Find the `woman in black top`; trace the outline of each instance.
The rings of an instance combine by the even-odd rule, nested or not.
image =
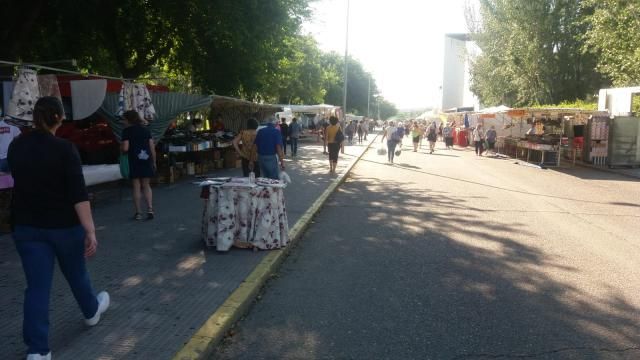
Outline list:
[[[16,138],[9,147],[8,159],[15,183],[13,191],[12,208],[13,237],[20,257],[27,282],[24,303],[23,337],[28,349],[27,359],[51,359],[48,343],[48,316],[49,298],[56,258],[89,327],[96,325],[109,305],[109,295],[105,291],[95,296],[86,269],[85,258],[95,255],[97,244],[94,225],[78,152],[74,145],[66,140],[54,136],[65,117],[61,101],[53,97],[43,97],[36,102],[33,113],[35,129]]]
[[[135,210],[134,220],[142,220],[141,209],[141,199],[143,193],[147,204],[147,219],[150,220],[154,218],[154,213],[152,203],[152,190],[150,184],[150,178],[154,176],[156,165],[156,157],[154,141],[148,129],[143,126],[143,121],[137,112],[132,110],[125,112],[123,116],[130,126],[123,130],[121,149],[124,153],[128,153],[128,158],[130,170],[130,177],[132,181]]]

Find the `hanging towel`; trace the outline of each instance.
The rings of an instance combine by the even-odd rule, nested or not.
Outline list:
[[[107,79],[99,79],[97,80],[86,80],[70,81],[72,101],[73,120],[81,120],[90,116],[96,112],[104,102],[107,88]]]
[[[40,93],[40,97],[50,96],[55,97],[62,101],[61,95],[56,75],[39,75],[37,78]]]
[[[3,116],[8,116],[7,114],[9,103],[11,99],[14,87],[14,82],[12,81],[5,81],[2,83],[2,87],[3,93],[2,101]]]
[[[31,121],[33,120],[33,109],[36,102],[39,98],[39,90],[36,72],[35,70],[22,68],[18,72],[18,76],[15,83],[11,99],[7,109],[7,115],[18,120]]]
[[[147,88],[144,84],[138,84],[130,82],[123,82],[123,86],[122,86],[118,101],[118,109],[116,115],[121,117],[125,111],[134,110],[140,115],[140,117],[150,123],[156,116],[155,108],[152,103],[150,94]]]

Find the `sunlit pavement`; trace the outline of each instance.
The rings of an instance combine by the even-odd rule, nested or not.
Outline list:
[[[94,210],[99,246],[98,255],[88,263],[95,290],[105,289],[111,293],[112,306],[97,326],[88,330],[84,325],[81,314],[61,274],[57,271],[52,291],[50,320],[51,324],[50,343],[55,359],[170,359],[253,269],[266,253],[235,249],[225,254],[219,254],[212,250],[205,250],[200,238],[203,201],[199,197],[199,189],[191,178],[175,185],[163,186],[154,189],[156,219],[150,222],[136,222],[129,220],[133,213],[129,189],[124,191],[125,196],[120,202],[118,191],[98,195],[99,202]],[[21,335],[23,291],[25,284],[19,260],[10,236],[6,235],[0,239],[0,359],[23,359],[25,350]],[[322,155],[322,145],[311,141],[300,142],[299,156],[295,159],[286,158],[286,169],[294,182],[285,190],[289,223],[293,225],[335,178],[330,174],[327,155]],[[345,146],[345,154],[340,156],[338,172],[342,172],[366,147],[362,145]],[[239,169],[214,172],[213,176],[242,176]]]
[[[355,167],[349,180],[332,196],[310,229],[232,337],[217,349],[216,359],[500,359],[528,358],[545,359],[640,359],[640,183],[636,179],[583,168],[541,170],[512,161],[478,157],[469,149],[439,150],[430,156],[424,147],[415,154],[406,145],[402,154],[392,166],[372,148]]]

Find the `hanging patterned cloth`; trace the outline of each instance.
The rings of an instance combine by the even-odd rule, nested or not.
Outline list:
[[[139,114],[141,118],[150,123],[155,118],[156,114],[155,109],[152,103],[150,94],[147,88],[144,84],[138,84],[125,81],[121,89],[118,101],[118,107],[117,116],[122,117],[125,111],[134,110]]]
[[[18,121],[33,122],[33,108],[40,95],[36,71],[32,69],[22,68],[19,69],[17,78],[14,87],[12,96],[9,102],[6,114],[10,117]]]
[[[37,76],[37,80],[40,94],[40,97],[50,96],[55,97],[62,101],[61,95],[56,75],[50,74],[45,75],[41,75]]]

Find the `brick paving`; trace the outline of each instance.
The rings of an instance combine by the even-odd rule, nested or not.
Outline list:
[[[112,299],[111,307],[97,327],[88,329],[83,325],[82,316],[62,275],[56,270],[50,304],[50,345],[55,359],[170,359],[254,268],[266,253],[238,249],[222,254],[205,249],[200,238],[202,207],[198,189],[190,178],[177,184],[160,186],[154,189],[154,204],[156,219],[149,222],[136,222],[129,219],[133,213],[129,189],[125,191],[121,201],[117,190],[99,194],[94,210],[99,246],[98,255],[88,263],[95,291],[108,290]],[[0,324],[0,351],[3,359],[23,359],[25,349],[21,335],[23,291],[25,283],[19,260],[10,235],[0,236]],[[291,227],[326,188],[333,179],[328,173],[328,163],[320,145],[309,142],[300,144],[298,160],[287,160],[287,170],[294,182],[285,190],[289,221]],[[342,155],[338,170],[342,170],[365,149],[364,145],[346,146],[346,155]],[[240,176],[240,169],[216,171],[215,176]]]

